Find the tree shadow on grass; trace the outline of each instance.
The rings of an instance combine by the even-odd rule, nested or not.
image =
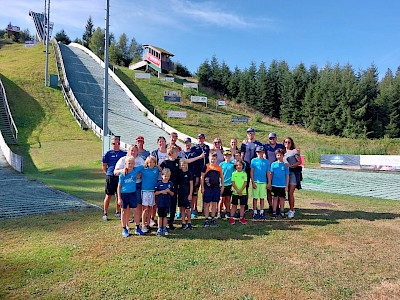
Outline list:
[[[258,236],[268,235],[272,231],[278,230],[293,231],[305,230],[304,226],[316,226],[339,225],[341,220],[346,220],[357,219],[370,221],[383,220],[393,220],[400,217],[400,214],[395,213],[356,211],[344,211],[325,209],[301,209],[296,211],[296,219],[280,219],[272,220],[268,216],[266,221],[251,221],[251,216],[247,214],[248,221],[248,225],[242,225],[238,222],[234,225],[230,225],[227,220],[218,221],[219,227],[203,228],[204,219],[196,219],[192,222],[196,227],[194,231],[183,230],[179,228],[173,231],[168,238],[175,239],[205,239],[228,240],[250,240]]]
[[[11,111],[12,111],[13,117],[19,131],[18,138],[18,145],[11,145],[11,150],[24,157],[24,170],[37,171],[35,164],[34,164],[30,155],[30,148],[31,146],[28,140],[43,120],[45,117],[45,113],[40,104],[32,96],[27,93],[14,82],[3,75],[0,76],[4,86]],[[40,148],[40,130],[38,134],[33,135],[33,139],[36,140]]]

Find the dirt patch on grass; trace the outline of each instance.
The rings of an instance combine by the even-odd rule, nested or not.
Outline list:
[[[385,281],[387,280],[383,281],[379,284],[372,286],[370,290],[366,291],[363,293],[354,297],[354,299],[373,300],[387,300],[400,299],[400,280],[394,281],[395,282]]]

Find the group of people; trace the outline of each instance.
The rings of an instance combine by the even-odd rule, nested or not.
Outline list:
[[[182,229],[192,229],[192,219],[198,216],[198,193],[202,193],[202,209],[205,218],[204,227],[217,226],[217,219],[226,217],[233,226],[237,218],[241,224],[246,224],[245,212],[248,208],[249,186],[253,200],[252,220],[266,220],[266,214],[270,214],[272,219],[279,217],[293,218],[295,214],[294,203],[294,191],[301,188],[301,164],[300,151],[295,145],[292,137],[286,137],[283,144],[277,143],[277,134],[269,133],[267,143],[263,144],[255,139],[255,129],[247,128],[247,138],[239,146],[236,138],[232,138],[228,148],[224,148],[220,138],[215,138],[211,147],[205,143],[205,135],[201,133],[197,136],[197,143],[193,146],[190,137],[184,140],[184,149],[177,145],[178,133],[172,133],[168,144],[163,135],[157,138],[158,148],[151,152],[144,149],[144,136],[138,136],[135,143],[126,152],[120,149],[120,137],[112,137],[111,148],[103,157],[102,161],[106,179],[103,220],[108,221],[108,209],[112,195],[116,196],[116,210],[115,217],[121,219],[122,237],[129,237],[129,223],[135,223],[135,235],[146,235],[157,223],[157,236],[168,235],[169,230],[175,230],[174,219],[181,219]],[[289,202],[289,211],[284,214],[284,206],[286,198]],[[268,203],[268,209],[265,209],[265,198]]]

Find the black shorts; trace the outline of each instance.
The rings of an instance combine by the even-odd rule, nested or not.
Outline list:
[[[234,205],[238,205],[240,200],[240,205],[246,205],[247,201],[247,199],[246,195],[238,196],[240,195],[232,195],[232,203],[230,204]]]
[[[190,204],[190,200],[189,202],[188,197],[187,195],[179,194],[178,195],[178,207],[181,208],[190,209],[191,205]]]
[[[224,190],[221,196],[224,197],[228,197],[232,196],[232,185],[226,185],[228,186],[224,186]]]
[[[286,195],[285,188],[272,186],[272,193],[273,197],[277,197],[286,198]]]
[[[117,192],[119,177],[120,176],[115,176],[107,175],[106,178],[105,193],[108,195],[115,195]]]
[[[169,212],[169,207],[159,207],[161,208],[157,208],[157,211],[158,217],[167,217],[167,216]]]

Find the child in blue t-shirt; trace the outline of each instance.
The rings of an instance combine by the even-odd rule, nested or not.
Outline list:
[[[174,188],[173,183],[169,181],[171,175],[171,171],[167,168],[162,169],[162,181],[157,183],[155,190],[155,195],[158,196],[157,203],[158,225],[157,236],[168,235],[167,225],[168,221],[167,216],[168,215],[171,202],[171,198],[174,194]]]
[[[218,219],[222,218],[222,215],[223,207],[225,207],[225,217],[228,218],[230,217],[230,210],[232,191],[232,174],[235,170],[234,166],[234,162],[232,160],[232,154],[230,150],[225,150],[223,154],[224,154],[224,161],[220,163],[220,165],[222,169],[224,180],[224,190],[221,196],[221,199],[219,203]]]
[[[257,157],[251,160],[250,168],[250,176],[252,183],[253,210],[253,220],[265,220],[264,209],[265,198],[267,198],[267,175],[270,168],[270,164],[268,160],[264,158],[265,151],[263,146],[257,146],[256,151]],[[257,206],[257,202],[258,198],[260,201],[260,212],[258,215]]]
[[[270,171],[268,176],[270,177],[268,181],[268,189],[271,189],[271,185],[272,187],[273,200],[272,206],[273,212],[272,217],[274,220],[277,216],[277,209],[279,203],[280,211],[279,215],[283,218],[285,217],[284,212],[284,204],[286,196],[286,191],[288,191],[289,181],[289,168],[285,164],[283,160],[284,156],[284,149],[278,149],[275,151],[277,160],[271,164]]]
[[[151,212],[155,203],[155,194],[154,196],[155,187],[157,184],[159,174],[159,170],[156,166],[156,158],[153,156],[148,156],[144,163],[144,168],[141,173],[142,173],[142,189],[141,193],[142,197],[143,212],[142,213],[142,231],[146,232],[150,231],[150,222]]]
[[[140,165],[135,167],[135,158],[132,156],[128,156],[125,161],[125,169],[120,173],[117,191],[118,195],[118,203],[121,207],[122,211],[121,219],[122,231],[122,237],[129,237],[129,232],[127,227],[129,220],[129,214],[130,208],[136,208],[138,204],[138,200],[135,193],[136,189],[136,178],[138,173],[142,171],[144,167]],[[145,235],[139,226],[140,222],[140,215],[135,212],[134,215],[134,220],[136,227],[135,234],[140,235]]]

